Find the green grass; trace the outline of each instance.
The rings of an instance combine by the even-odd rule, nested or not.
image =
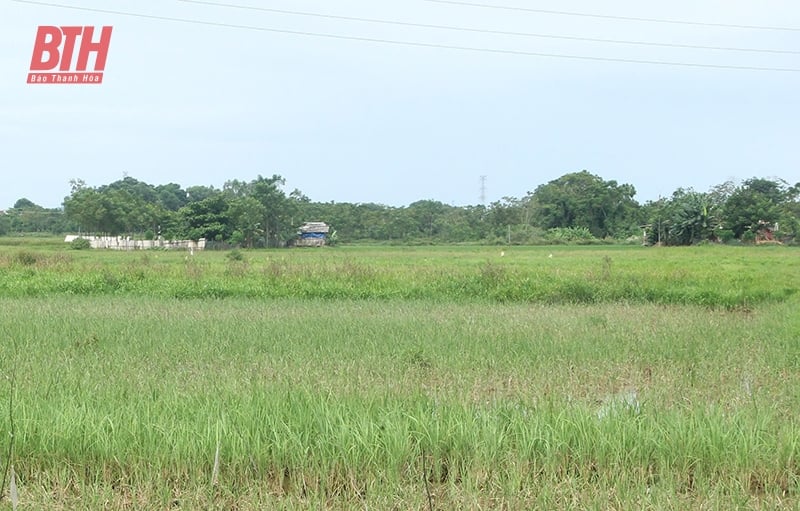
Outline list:
[[[800,465],[797,458],[800,373],[800,318],[796,296],[787,291],[797,286],[797,253],[780,247],[740,249],[549,248],[500,250],[458,247],[454,248],[316,250],[247,252],[241,269],[222,254],[206,253],[186,262],[184,254],[32,251],[35,261],[18,261],[16,248],[1,251],[0,342],[0,463],[5,463],[11,414],[16,428],[13,459],[19,481],[21,509],[427,509],[429,490],[437,509],[784,509],[800,506]],[[487,297],[468,287],[444,287],[447,280],[492,279],[498,287],[514,285],[513,276],[534,274],[567,281],[619,288],[619,280],[668,275],[672,294],[711,285],[720,296],[774,292],[767,299],[741,303],[616,298],[611,295],[589,300]],[[124,279],[138,271],[145,273],[141,287],[123,285],[69,292],[57,287],[59,280]],[[214,284],[230,291],[221,299],[182,297],[175,288]],[[304,292],[318,278],[334,279],[345,291],[333,294]],[[14,410],[8,414],[10,383],[15,380]],[[382,281],[386,292],[358,293]],[[218,482],[212,485],[216,448],[219,452]],[[161,274],[165,291],[158,291],[153,281]],[[274,286],[283,293],[251,292]]]
[[[191,257],[184,253],[146,251],[130,253],[88,251],[76,254],[65,251],[51,253],[8,249],[0,251],[0,296],[105,295],[130,295],[167,298],[219,298],[240,297],[266,299],[295,297],[329,299],[425,299],[445,302],[484,301],[500,303],[576,304],[581,303],[641,303],[684,304],[734,308],[783,301],[795,294],[800,285],[800,260],[795,249],[780,247],[704,247],[661,249],[637,247],[588,248],[541,247],[508,249],[502,258],[499,249],[466,247],[389,249],[383,248],[349,247],[332,250],[286,250],[247,252],[243,261],[228,260],[223,253],[204,252]]]

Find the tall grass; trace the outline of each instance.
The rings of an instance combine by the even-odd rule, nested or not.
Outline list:
[[[422,299],[449,302],[534,303],[557,304],[628,303],[686,304],[728,308],[747,308],[763,303],[784,302],[800,289],[800,261],[795,250],[782,247],[700,247],[661,249],[636,247],[586,248],[533,247],[508,249],[502,258],[497,250],[488,248],[357,249],[311,250],[246,252],[241,261],[210,252],[189,256],[183,253],[152,252],[120,253],[95,251],[83,254],[36,252],[26,249],[0,251],[0,296],[127,295],[180,299],[242,297],[264,299],[284,298],[329,299]]]
[[[798,505],[800,467],[797,463],[800,349],[794,302],[746,311],[646,304],[545,305],[356,300],[180,300],[156,297],[56,297],[0,298],[0,333],[18,343],[15,462],[21,503],[38,508],[286,508],[426,508],[426,480],[437,508],[730,508]],[[11,372],[10,346],[0,345],[0,372]],[[8,402],[8,387],[1,388],[0,403]],[[625,404],[628,396],[635,391],[636,405]],[[10,427],[3,417],[0,432]]]

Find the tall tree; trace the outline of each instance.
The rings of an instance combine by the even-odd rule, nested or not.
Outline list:
[[[254,247],[257,239],[265,234],[261,223],[266,213],[264,206],[256,199],[250,196],[234,197],[229,202],[229,209],[228,214],[233,227],[232,241],[238,244],[242,244],[249,248]]]
[[[13,208],[18,210],[27,209],[43,209],[42,207],[36,204],[30,200],[26,198],[20,198],[14,203]]]
[[[163,185],[159,185],[154,188],[158,199],[158,203],[167,210],[172,211],[177,211],[188,202],[187,192],[180,187],[180,185],[173,183]]]
[[[530,194],[535,223],[545,229],[561,227],[587,227],[595,237],[601,237],[627,235],[634,231],[637,221],[636,214],[639,206],[633,198],[635,194],[635,188],[629,184],[618,184],[615,180],[607,181],[584,170],[580,172],[567,174],[538,187]]]
[[[13,207],[3,214],[4,226],[6,232],[15,232],[19,233],[32,232],[37,232],[62,233],[69,229],[70,225],[62,209],[56,208],[45,208],[37,204],[26,198],[21,198],[15,202]]]
[[[190,202],[179,211],[183,224],[183,230],[184,236],[194,240],[202,238],[211,241],[221,241],[230,239],[232,232],[229,210],[229,203],[224,193],[218,192],[200,201]]]
[[[76,223],[83,232],[96,233],[105,233],[106,221],[108,213],[104,204],[102,195],[95,189],[82,186],[74,186],[71,195],[64,200],[64,209],[67,217]]]
[[[263,208],[261,227],[263,230],[267,246],[280,246],[294,234],[294,228],[291,224],[294,216],[298,211],[295,203],[287,199],[286,195],[281,188],[285,183],[284,178],[279,175],[274,175],[270,178],[265,178],[260,175],[249,184],[250,195],[260,202]]]
[[[407,214],[413,222],[416,235],[432,239],[439,233],[439,223],[436,221],[443,216],[448,206],[438,201],[432,200],[421,200],[410,204],[406,209]]]

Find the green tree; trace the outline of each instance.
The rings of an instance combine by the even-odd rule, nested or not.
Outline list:
[[[13,208],[17,210],[28,209],[44,209],[38,205],[26,198],[20,198],[14,203]]]
[[[64,200],[64,210],[68,218],[77,224],[81,231],[91,233],[103,233],[106,220],[108,214],[101,194],[94,189],[81,186],[75,186],[73,190],[72,194]]]
[[[182,229],[176,227],[177,211],[187,200],[186,193],[177,184],[172,184],[156,187],[127,176],[121,180],[95,188],[87,187],[83,180],[75,179],[70,181],[71,193],[64,201],[64,210],[68,219],[76,224],[77,229],[87,232],[110,235],[128,234],[133,235],[144,234],[148,237],[155,237],[162,233],[176,233]]]
[[[629,184],[620,185],[615,181],[606,181],[584,170],[580,172],[567,174],[538,187],[529,195],[532,203],[534,223],[544,229],[574,227],[587,227],[595,237],[602,238],[609,236],[626,236],[636,231],[638,205],[633,198],[635,194],[635,188]]]
[[[410,204],[407,208],[407,212],[414,225],[414,233],[415,237],[423,237],[431,239],[437,236],[439,224],[438,219],[443,216],[447,208],[446,204],[433,200],[421,200]]]
[[[266,213],[264,206],[256,199],[250,196],[236,197],[230,200],[228,215],[232,224],[233,234],[232,238],[235,243],[241,244],[249,248],[254,247],[256,240],[263,235],[263,231],[261,223]]]
[[[8,214],[4,212],[0,211],[0,236],[8,234],[10,230],[10,219]]]
[[[215,195],[220,192],[212,186],[196,185],[194,186],[186,187],[186,203],[194,202],[198,202],[206,199]]]
[[[158,203],[164,208],[169,211],[177,211],[188,202],[187,196],[187,192],[180,187],[180,185],[173,183],[169,183],[169,184],[156,186],[155,191],[157,195]]]
[[[438,216],[435,222],[435,228],[437,232],[437,241],[453,243],[472,241],[478,238],[473,230],[471,220],[469,215],[470,211],[466,208],[448,206],[442,214]]]
[[[270,178],[265,178],[260,175],[248,185],[249,194],[261,203],[263,208],[261,225],[265,238],[266,245],[273,247],[282,245],[295,235],[294,228],[291,224],[295,214],[299,212],[296,204],[288,199],[281,188],[285,183],[285,179],[278,175],[274,175]]]
[[[484,226],[476,231],[484,233],[479,239],[489,238],[494,242],[521,244],[532,242],[541,234],[541,230],[534,227],[535,201],[531,192],[525,198],[505,197],[498,201],[492,202],[481,218]]]
[[[647,233],[648,243],[653,244],[666,245],[670,244],[669,233],[669,229],[671,224],[670,217],[670,200],[662,197],[655,201],[648,201],[642,208],[642,216],[648,229]]]
[[[782,206],[781,217],[779,227],[779,235],[788,239],[796,239],[800,230],[800,183],[797,183],[786,190],[786,197]]]
[[[56,209],[48,209],[38,205],[26,198],[21,198],[15,202],[14,206],[7,212],[8,223],[10,231],[19,233],[30,232],[59,232],[59,228],[63,223],[59,217],[63,217],[63,211]]]
[[[716,206],[707,194],[696,192],[691,189],[679,189],[673,194],[672,203],[672,213],[670,217],[670,244],[688,245],[704,241],[717,241],[716,233],[721,226]]]
[[[722,227],[720,213],[722,207],[719,201],[719,196],[712,192],[702,193],[690,189],[678,188],[669,199],[662,198],[657,201],[650,201],[642,207],[643,220],[649,226],[648,241],[653,244],[674,245],[690,245],[705,241],[718,241]]]
[[[760,222],[773,225],[779,222],[786,211],[787,202],[791,200],[791,190],[783,182],[760,178],[752,178],[747,180],[732,193],[725,203],[723,220],[725,227],[731,230],[738,239],[748,232],[754,233],[758,230]]]
[[[218,192],[200,201],[190,202],[178,211],[183,225],[183,235],[189,239],[198,240],[202,238],[211,241],[222,241],[230,239],[232,231],[229,213],[230,206],[225,194]]]

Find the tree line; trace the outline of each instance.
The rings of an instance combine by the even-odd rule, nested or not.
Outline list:
[[[506,197],[486,205],[453,206],[434,200],[419,200],[401,208],[374,203],[314,202],[297,189],[286,193],[284,177],[277,175],[246,181],[230,180],[221,189],[210,186],[151,185],[128,176],[106,185],[90,187],[80,180],[70,181],[70,194],[63,200],[63,208],[45,209],[23,197],[0,217],[0,234],[20,232],[77,232],[107,235],[126,235],[147,239],[204,239],[244,247],[279,247],[295,238],[298,226],[305,221],[324,221],[333,227],[340,242],[369,241],[403,243],[588,243],[606,241],[642,240],[643,232],[649,244],[686,245],[707,242],[755,241],[760,238],[792,241],[800,228],[800,183],[792,185],[779,178],[751,178],[739,183],[728,181],[701,193],[690,188],[679,188],[670,196],[640,204],[635,199],[636,190],[632,184],[620,184],[584,170],[567,174],[539,186],[521,198]]]

